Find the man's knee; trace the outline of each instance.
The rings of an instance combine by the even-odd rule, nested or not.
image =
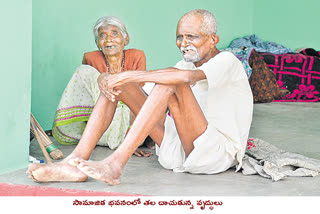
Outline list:
[[[176,93],[177,85],[161,84],[156,84],[153,89],[154,90],[165,93],[172,94]]]

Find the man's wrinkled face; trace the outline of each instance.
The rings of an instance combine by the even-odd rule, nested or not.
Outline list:
[[[181,52],[183,59],[188,62],[198,62],[203,59],[210,49],[210,37],[204,33],[200,32],[200,28],[202,24],[202,17],[195,15],[196,16],[182,18],[178,24],[176,36],[176,43]]]

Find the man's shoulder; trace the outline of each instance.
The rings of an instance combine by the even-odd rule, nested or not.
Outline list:
[[[207,62],[200,66],[200,67],[217,66],[229,67],[229,65],[235,65],[241,63],[238,59],[232,52],[226,51],[221,51],[220,53],[213,57]]]
[[[214,60],[224,59],[227,60],[235,60],[237,59],[235,55],[231,52],[227,51],[221,51],[221,52],[209,60],[209,61]]]

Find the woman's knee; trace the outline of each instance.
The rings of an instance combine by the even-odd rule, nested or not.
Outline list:
[[[126,83],[118,88],[121,92],[120,94],[115,97],[119,100],[126,99],[129,97],[134,97],[139,96],[140,92],[142,95],[142,89],[135,83]]]
[[[74,75],[87,76],[99,75],[100,74],[99,71],[98,71],[93,67],[89,65],[81,65],[77,67],[75,73],[74,71]]]

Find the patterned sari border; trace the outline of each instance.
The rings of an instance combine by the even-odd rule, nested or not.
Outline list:
[[[77,111],[76,111],[65,113],[57,113],[55,116],[55,120],[60,119],[66,118],[68,117],[77,115],[90,114],[92,113],[92,110],[85,111],[81,110]]]
[[[59,111],[63,111],[75,108],[89,108],[93,109],[93,106],[84,106],[78,105],[80,106],[74,106],[58,109],[57,108],[57,113]]]
[[[68,145],[73,145],[78,143],[80,139],[69,136],[63,133],[58,127],[54,127],[52,130],[52,134],[55,139],[61,144]]]
[[[54,127],[70,124],[74,122],[88,121],[88,120],[90,116],[90,114],[86,114],[82,115],[78,115],[62,119],[55,120],[53,126]]]

